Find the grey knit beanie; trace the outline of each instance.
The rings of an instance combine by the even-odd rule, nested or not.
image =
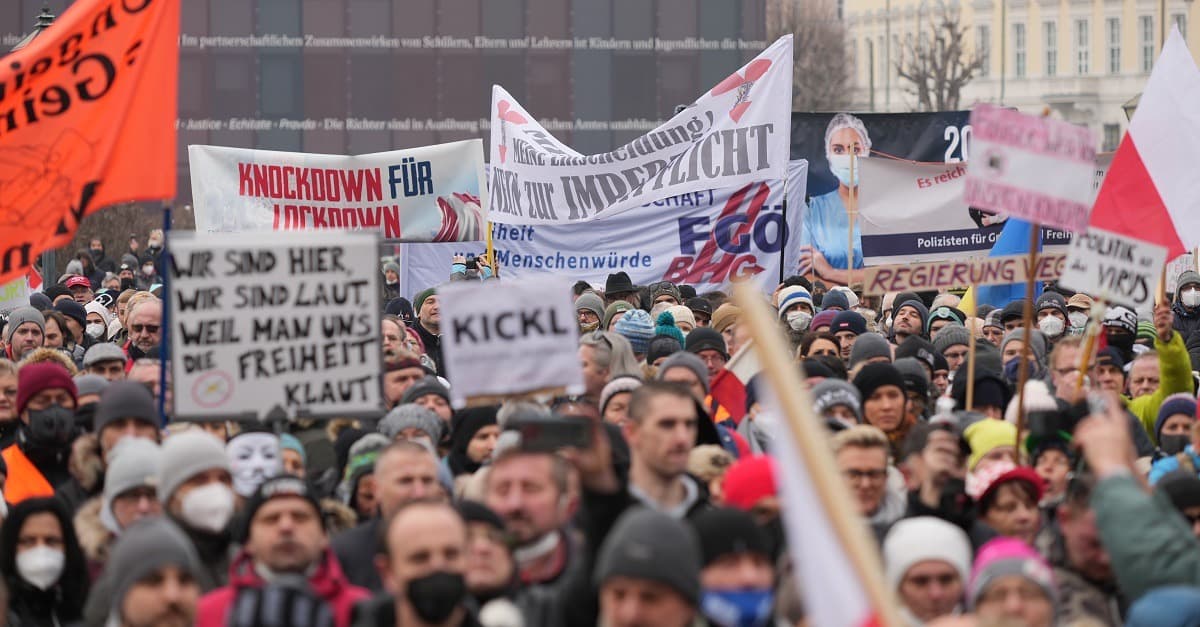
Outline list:
[[[826,378],[812,388],[812,394],[815,413],[822,414],[830,408],[839,405],[843,405],[849,407],[855,415],[860,424],[863,419],[861,405],[861,396],[857,387],[847,381],[834,378]]]
[[[707,367],[702,359],[693,353],[684,351],[678,352],[666,358],[658,368],[656,379],[662,381],[667,371],[673,368],[680,367],[689,369],[693,371],[702,384],[706,395],[709,391],[709,379]]]
[[[869,332],[858,336],[851,350],[849,361],[849,368],[853,368],[859,363],[875,357],[887,357],[890,361],[893,355],[891,347],[887,339],[878,333]]]
[[[224,444],[213,435],[198,429],[190,429],[168,437],[163,444],[161,451],[162,459],[170,461],[161,465],[158,484],[158,498],[165,508],[177,489],[190,478],[202,472],[213,469],[231,470]]]
[[[608,403],[616,394],[628,392],[632,392],[642,385],[641,379],[633,376],[619,376],[610,381],[601,391],[599,406],[600,412],[602,417]]]
[[[574,307],[576,312],[582,309],[590,311],[596,315],[598,319],[604,319],[605,307],[601,298],[593,292],[585,292],[576,299],[574,303]]]
[[[98,375],[92,374],[82,374],[74,377],[74,379],[79,397],[102,394],[109,384],[108,380]]]
[[[104,479],[101,513],[101,520],[105,527],[115,534],[120,535],[121,529],[112,511],[112,501],[122,494],[137,487],[157,485],[160,472],[161,456],[159,445],[151,440],[138,437],[126,437],[121,439],[108,455],[108,464]]]
[[[110,342],[100,342],[88,348],[85,353],[82,364],[84,368],[89,368],[95,364],[107,361],[126,361],[127,357],[123,350],[118,346]]]
[[[31,307],[21,307],[13,310],[9,313],[6,326],[4,328],[4,338],[5,342],[11,342],[12,336],[17,328],[23,324],[31,322],[36,324],[44,334],[45,321],[44,316],[38,311]]]
[[[700,594],[700,547],[695,532],[688,524],[648,508],[633,508],[622,515],[601,547],[594,573],[594,579],[601,587],[612,577],[623,577],[660,583],[674,589],[692,606],[698,605]]]
[[[105,566],[104,577],[108,580],[103,587],[111,592],[112,612],[119,614],[126,594],[133,585],[166,566],[175,566],[190,574],[204,590],[210,586],[194,547],[183,532],[165,517],[157,517],[139,521],[124,532],[117,541]]]
[[[427,376],[422,379],[411,386],[403,395],[401,401],[402,404],[414,402],[423,396],[432,395],[436,395],[442,397],[448,403],[450,402],[449,391],[435,376]]]
[[[1045,335],[1038,330],[1034,330],[1030,336],[1030,349],[1037,364],[1044,366],[1046,362],[1047,346]],[[1022,326],[1005,334],[998,348],[1002,354],[1004,349],[1009,342],[1013,341],[1022,342],[1024,339],[1025,330]]]
[[[932,342],[936,350],[939,354],[943,354],[950,346],[960,345],[969,346],[970,334],[964,326],[954,323],[952,323],[939,330]]]
[[[93,426],[95,433],[99,434],[112,421],[130,418],[156,426],[160,423],[155,401],[149,389],[141,383],[126,380],[112,382],[103,392],[97,407]]]
[[[429,435],[435,445],[442,441],[445,434],[446,424],[438,415],[428,408],[410,403],[396,406],[378,423],[377,430],[390,441],[395,439],[404,429],[417,428]]]

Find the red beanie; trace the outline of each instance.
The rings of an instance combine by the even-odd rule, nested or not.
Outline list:
[[[743,458],[733,464],[726,473],[722,486],[723,498],[726,505],[748,511],[763,498],[777,495],[775,475],[775,463],[772,457],[764,455]]]
[[[76,386],[70,374],[62,365],[52,362],[41,362],[23,365],[18,372],[18,382],[17,411],[18,415],[24,412],[29,400],[41,391],[49,389],[64,389],[77,401],[78,394]]]

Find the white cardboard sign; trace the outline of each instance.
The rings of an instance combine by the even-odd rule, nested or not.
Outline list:
[[[1117,303],[1140,307],[1153,303],[1159,279],[1165,264],[1167,251],[1164,247],[1126,237],[1090,226],[1087,231],[1076,236],[1073,240],[1060,281],[1066,287]]]
[[[438,289],[441,314],[442,346],[445,369],[455,377],[450,391],[452,407],[465,407],[469,398],[511,395],[563,387],[571,394],[583,392],[583,378],[578,355],[578,328],[570,290],[571,282],[563,276],[497,282],[455,282]]]
[[[245,233],[172,235],[170,244],[169,329],[176,419],[230,418],[253,415],[261,419],[276,406],[299,416],[376,412],[382,408],[379,380],[381,369],[377,246],[378,234],[362,232],[314,231],[310,232]]]

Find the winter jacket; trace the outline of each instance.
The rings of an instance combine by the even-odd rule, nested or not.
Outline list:
[[[169,514],[167,516],[188,538],[200,559],[201,573],[200,581],[211,582],[213,588],[224,586],[228,581],[228,577],[230,570],[231,555],[234,551],[231,534],[228,528],[224,531],[216,534],[191,528],[181,520]]]
[[[444,369],[442,358],[442,352],[440,342],[440,335],[436,335],[426,329],[418,320],[413,326],[416,330],[425,348],[426,353],[434,363],[436,367],[438,375],[443,377],[449,379]]]
[[[1192,533],[1191,527],[1162,493],[1147,493],[1131,474],[1121,474],[1108,477],[1098,482],[1091,496],[1091,506],[1096,515],[1096,523],[1101,541],[1109,554],[1118,585],[1131,605],[1154,588],[1176,585],[1200,586],[1200,543]]]
[[[1193,382],[1191,374],[1191,364],[1183,338],[1177,331],[1166,344],[1156,337],[1154,343],[1155,349],[1159,356],[1160,382],[1158,389],[1152,393],[1130,400],[1127,404],[1127,409],[1138,418],[1148,435],[1154,438],[1154,427],[1158,413],[1164,399],[1173,394],[1184,392],[1191,394],[1193,390]]]
[[[352,623],[353,627],[393,627],[397,626],[395,614],[395,599],[389,595],[383,595],[359,603],[354,609]],[[482,627],[472,608],[467,606],[467,612],[463,619],[456,627]]]
[[[1183,452],[1174,455],[1170,455],[1157,460],[1153,463],[1147,479],[1149,484],[1153,487],[1163,477],[1182,468],[1194,475],[1200,474],[1200,456],[1191,444],[1187,444]]]
[[[87,562],[90,580],[94,582],[98,579],[108,558],[111,547],[116,540],[115,534],[106,527],[101,520],[100,513],[104,498],[98,496],[89,500],[81,506],[75,514],[73,522],[77,536]]]
[[[1120,627],[1123,623],[1123,614],[1126,609],[1114,582],[1098,582],[1088,579],[1069,565],[1063,536],[1057,525],[1049,525],[1040,532],[1035,541],[1035,547],[1047,560],[1053,569],[1058,593],[1056,616],[1058,624],[1067,625],[1080,624],[1084,621],[1093,621],[1086,623],[1110,627]]]
[[[334,624],[338,627],[349,627],[354,605],[371,597],[367,590],[350,584],[345,577],[333,552],[327,549],[324,553],[320,565],[308,579],[312,592],[327,603],[334,616]],[[227,623],[228,614],[240,589],[261,587],[265,583],[255,570],[253,558],[243,549],[235,558],[229,572],[229,585],[210,592],[199,600],[196,610],[196,625],[200,627],[220,627]]]
[[[73,516],[86,501],[101,494],[103,489],[105,466],[101,456],[100,444],[96,434],[86,433],[72,441],[68,470],[72,478],[56,487],[55,495],[67,508]]]
[[[1172,308],[1174,315],[1173,327],[1181,335],[1188,350],[1192,370],[1200,370],[1200,308],[1187,308],[1180,302],[1177,294]]]
[[[375,566],[375,558],[379,550],[380,518],[373,518],[349,530],[333,536],[331,547],[347,579],[354,585],[376,593],[382,591],[382,582]]]

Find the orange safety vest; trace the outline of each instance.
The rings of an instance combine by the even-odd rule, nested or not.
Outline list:
[[[11,505],[15,505],[29,498],[54,496],[55,492],[52,486],[38,469],[24,454],[17,445],[13,444],[0,453],[8,468],[8,476],[4,492],[5,500]]]

